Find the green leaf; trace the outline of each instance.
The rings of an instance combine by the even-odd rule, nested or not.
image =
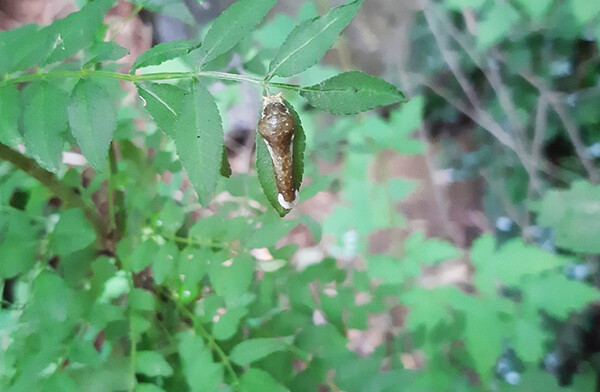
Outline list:
[[[544,15],[549,9],[553,2],[552,0],[517,0],[517,3],[530,15],[533,20],[538,19]]]
[[[494,308],[488,304],[480,302],[474,302],[470,310],[466,316],[466,324],[464,334],[465,345],[473,360],[473,364],[479,375],[482,379],[485,386],[492,376],[492,369],[503,349],[504,334],[502,330],[502,321],[498,318],[498,314]]]
[[[263,190],[268,200],[281,217],[282,217],[291,211],[282,207],[279,203],[277,198],[278,192],[276,184],[272,161],[266,145],[260,134],[256,131],[256,167],[259,181]],[[304,153],[306,142],[306,137],[298,114],[290,103],[284,100],[284,101],[294,118],[296,126],[293,143],[293,158],[294,184],[296,189],[300,189],[304,168]]]
[[[117,60],[129,54],[129,51],[121,46],[115,42],[110,41],[106,42],[102,41],[96,41],[89,50],[87,54],[84,59],[84,68],[91,64],[98,63],[105,61],[112,61]]]
[[[234,301],[246,292],[252,280],[254,272],[254,261],[250,255],[243,255],[231,260],[220,261],[222,259],[215,257],[211,258],[208,273],[212,284],[216,293],[224,297],[228,301]]]
[[[200,46],[192,42],[184,40],[179,40],[158,44],[137,57],[130,70],[130,74],[134,74],[137,69],[161,64],[166,61],[183,56]]]
[[[20,115],[19,94],[14,85],[8,85],[4,86],[0,86],[0,142],[9,146],[13,147],[21,142],[22,138],[19,132],[19,119]]]
[[[224,145],[224,137],[220,114],[213,97],[203,86],[196,82],[192,84],[192,91],[185,96],[182,111],[176,122],[174,137],[178,154],[192,184],[198,196],[199,203],[205,206],[210,202],[220,173],[222,162],[222,153]]]
[[[284,338],[256,338],[243,341],[235,346],[231,352],[230,357],[231,360],[241,366],[249,364],[265,357],[275,352],[287,350],[292,342],[294,337],[286,337]]]
[[[155,300],[153,296],[149,291],[143,289],[137,288],[133,288],[129,293],[128,302],[131,309],[142,311],[154,311],[154,304]]]
[[[38,245],[38,230],[31,223],[29,218],[24,212],[14,209],[9,209],[7,213],[0,212],[0,256],[0,279],[9,279],[30,268],[35,264]]]
[[[175,138],[174,126],[178,116],[182,113],[182,109],[186,91],[179,87],[167,84],[149,83],[136,84],[139,93],[144,103],[144,107],[153,119],[158,127],[169,136]]]
[[[103,25],[104,15],[112,6],[115,0],[96,0],[89,3],[78,12],[73,13],[62,19],[58,20],[46,28],[51,31],[55,40],[53,44],[53,50],[45,63],[48,64],[64,60],[73,56],[80,50],[91,45],[94,41],[96,35]]]
[[[212,331],[213,336],[218,340],[225,340],[231,338],[238,330],[239,324],[241,320],[248,312],[246,308],[241,306],[231,307],[227,308],[225,314],[221,315],[218,320],[213,326]]]
[[[136,373],[140,373],[150,377],[170,377],[173,373],[173,369],[164,358],[161,354],[155,351],[137,351],[135,359],[135,369]]]
[[[538,225],[550,227],[554,230],[554,237],[557,246],[563,248],[578,252],[595,253],[600,253],[600,214],[600,186],[590,184],[585,181],[577,181],[572,183],[570,190],[552,190],[547,193],[542,201],[538,219]]]
[[[301,90],[300,94],[313,106],[322,110],[328,111],[334,114],[353,114],[372,109],[379,106],[390,105],[399,102],[405,102],[406,99],[403,93],[394,86],[381,79],[372,76],[359,71],[352,71],[343,73],[333,77],[313,86]]]
[[[519,14],[508,2],[498,2],[487,12],[478,26],[477,43],[480,48],[485,49],[499,42],[508,36],[513,26],[519,19]]]
[[[479,10],[484,4],[486,0],[445,0],[445,5],[448,9],[457,11],[461,11],[467,8],[471,8],[475,10]]]
[[[71,95],[68,108],[69,123],[73,134],[82,150],[84,156],[97,171],[101,172],[107,167],[107,152],[115,130],[117,117],[116,110],[105,88],[90,79],[81,79],[75,86]]]
[[[202,338],[187,332],[183,332],[178,335],[179,341],[178,347],[179,355],[183,364],[182,369],[186,380],[191,392],[215,392],[223,380],[223,365],[214,363],[211,352],[206,346]]]
[[[269,11],[275,4],[278,0],[238,0],[216,18],[206,36],[199,51],[198,66],[201,67],[207,63],[230,50],[251,32],[264,18]]]
[[[165,390],[153,384],[143,383],[138,383],[136,386],[135,392],[165,392]]]
[[[275,75],[284,77],[297,74],[316,64],[332,46],[337,38],[354,17],[364,0],[355,0],[348,4],[333,8],[325,15],[308,20],[302,22],[290,33],[270,64],[267,79]]]
[[[600,14],[600,2],[595,1],[583,0],[571,0],[570,2],[572,9],[573,14],[579,23],[582,24],[586,23],[590,21]]]
[[[175,268],[177,260],[179,256],[179,251],[177,247],[174,243],[170,242],[161,246],[158,252],[152,262],[152,269],[154,280],[159,284],[163,284]]]
[[[14,29],[0,32],[0,74],[5,74],[12,70],[20,60],[19,53],[23,56],[25,56],[24,49],[30,47],[38,43],[33,39],[39,30],[39,26],[35,24],[30,24]],[[23,66],[26,68],[33,64]]]
[[[564,320],[569,314],[569,313],[580,309],[589,303],[600,300],[600,292],[591,286],[581,282],[569,280],[564,275],[550,275],[528,283],[523,288],[525,296],[525,301],[540,309],[543,309],[553,316]]]
[[[81,209],[70,209],[63,212],[52,234],[50,241],[50,248],[59,255],[66,255],[85,248],[93,243],[96,238],[96,234],[85,217]]]
[[[243,392],[263,392],[267,391],[272,392],[290,392],[287,388],[278,383],[271,375],[263,370],[250,368],[242,376],[240,380],[240,390]]]
[[[156,259],[161,256],[159,251],[160,249],[159,245],[152,239],[147,239],[137,246],[134,249],[132,253],[122,257],[123,261],[124,267],[135,273],[138,273],[147,267]]]
[[[45,169],[56,172],[60,166],[64,141],[63,135],[67,128],[68,121],[66,108],[68,96],[64,91],[46,82],[38,82],[28,86],[24,95],[30,99],[25,105],[23,116],[24,136],[28,153]]]

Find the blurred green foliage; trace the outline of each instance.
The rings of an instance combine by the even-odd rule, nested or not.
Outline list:
[[[0,57],[0,269],[2,304],[0,311],[0,389],[8,391],[356,391],[591,391],[594,366],[583,362],[572,386],[562,389],[541,364],[553,348],[558,324],[599,298],[595,277],[598,264],[599,202],[594,150],[600,123],[597,107],[598,53],[600,8],[592,1],[533,1],[449,0],[431,3],[418,12],[414,30],[416,51],[409,65],[419,71],[408,103],[391,107],[384,117],[375,112],[332,119],[303,102],[334,113],[355,113],[403,100],[403,94],[388,83],[359,72],[345,72],[315,64],[355,15],[361,0],[333,9],[319,20],[313,2],[307,2],[297,17],[275,14],[254,31],[274,1],[263,1],[258,8],[243,0],[221,16],[206,35],[205,47],[185,40],[156,46],[138,58],[130,74],[111,73],[124,51],[119,45],[103,42],[102,16],[112,2],[96,0],[82,10],[45,28],[26,26],[0,35]],[[502,227],[477,239],[469,250],[414,230],[387,253],[371,253],[368,239],[386,229],[409,231],[397,206],[418,184],[388,174],[381,162],[381,154],[428,155],[423,133],[437,121],[447,128],[463,115],[475,131],[478,150],[470,155],[443,148],[438,162],[455,163],[453,182],[484,174],[488,180],[485,201],[490,221],[516,210],[511,218],[519,227],[516,238],[504,239]],[[257,97],[266,89],[282,89],[307,133],[302,168],[306,182],[300,189],[301,202],[325,191],[335,193],[339,201],[321,223],[299,210],[282,220],[272,185],[253,170],[224,179],[223,140],[228,113],[244,90],[239,81],[255,83]],[[425,287],[422,276],[449,260],[461,260],[470,266],[469,285]],[[334,245],[310,258],[295,244],[282,245],[281,239],[297,227],[307,229],[316,245],[325,237]],[[141,7],[190,19],[180,1],[135,1]],[[77,144],[95,170],[61,163],[62,151]],[[115,77],[135,82],[145,106],[127,104]],[[220,78],[227,87],[215,92],[188,76],[199,63],[208,78]],[[262,78],[210,72],[224,67],[234,55],[242,59],[243,71]],[[379,327],[385,330],[373,344],[366,335]],[[322,175],[321,163],[336,164],[339,169]],[[246,17],[239,32],[230,30],[241,13]],[[557,155],[543,146],[569,145]],[[296,86],[272,75],[294,75]],[[585,266],[584,273],[572,274],[574,266]],[[109,225],[108,233],[99,229],[98,222]],[[74,62],[63,61],[82,51]],[[143,119],[143,133],[135,129]],[[25,155],[16,152],[25,144]]]

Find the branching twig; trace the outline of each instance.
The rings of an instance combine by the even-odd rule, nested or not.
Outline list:
[[[110,233],[104,221],[97,210],[82,199],[75,189],[67,186],[62,182],[51,172],[43,168],[34,160],[16,151],[1,143],[0,144],[0,159],[11,163],[16,167],[37,180],[65,203],[69,207],[81,208],[86,218],[91,224],[97,234],[98,240],[104,243]]]

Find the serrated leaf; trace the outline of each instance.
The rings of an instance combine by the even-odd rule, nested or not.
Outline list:
[[[600,215],[600,186],[591,184],[585,181],[572,182],[570,190],[551,190],[545,195],[541,205],[538,221],[538,225],[550,227],[554,230],[554,236],[557,246],[563,248],[578,252],[595,253],[600,252]]]
[[[55,172],[60,166],[64,140],[63,135],[67,128],[68,121],[66,108],[68,96],[64,91],[46,82],[40,82],[29,85],[24,93],[29,99],[24,108],[23,115],[24,137],[28,153],[45,169]]]
[[[243,341],[235,346],[231,352],[230,357],[231,360],[241,366],[246,365],[263,358],[275,352],[287,350],[294,339],[286,336],[285,338],[256,338]]]
[[[528,283],[523,289],[525,296],[525,301],[540,309],[543,309],[551,315],[560,319],[566,318],[570,312],[578,310],[589,303],[600,300],[600,292],[593,287],[581,282],[569,280],[564,276],[556,274],[557,275],[546,276],[537,280]]]
[[[40,28],[37,24],[29,24],[12,30],[4,31],[0,32],[0,74],[5,74],[12,70],[20,60],[19,53],[23,56],[25,56],[24,48],[36,44],[36,41],[32,39],[36,35]]]
[[[383,80],[364,73],[359,71],[353,71],[340,74],[313,86],[305,88],[299,93],[313,106],[322,110],[328,111],[334,114],[353,114],[372,109],[379,106],[383,106],[406,101],[404,94],[393,85]]]
[[[151,83],[136,84],[141,98],[143,99],[144,107],[159,128],[169,136],[175,138],[174,126],[178,116],[182,111],[186,91],[179,87],[167,84]]]
[[[22,138],[19,132],[19,119],[20,115],[19,94],[18,90],[12,85],[7,85],[5,86],[0,86],[0,142],[9,146],[13,147],[21,142]]]
[[[95,36],[103,25],[104,16],[108,10],[112,7],[114,0],[96,0],[89,3],[79,11],[71,14],[64,18],[56,21],[45,29],[52,30],[52,34],[55,38],[54,46],[50,55],[44,63],[49,64],[63,60],[72,57],[80,50],[91,45],[94,41]]]
[[[232,302],[243,295],[248,289],[253,277],[254,271],[254,262],[251,256],[247,255],[243,255],[231,260],[222,261],[222,258],[215,257],[211,258],[208,273],[211,282],[216,293],[226,299],[226,302]]]
[[[129,51],[115,42],[111,41],[106,42],[102,41],[96,41],[89,50],[84,60],[84,68],[94,63],[99,63],[105,61],[112,61],[117,60],[129,54]]]
[[[136,386],[135,392],[165,392],[165,390],[153,384],[143,383],[138,383]]]
[[[240,380],[240,390],[243,392],[263,392],[267,391],[272,392],[289,392],[289,389],[280,384],[268,373],[263,370],[250,368],[242,376]]]
[[[137,69],[152,66],[159,65],[166,61],[183,56],[195,49],[199,47],[199,45],[187,40],[179,40],[159,44],[155,46],[138,56],[130,70],[130,74],[134,74]]]
[[[174,138],[178,155],[198,196],[199,203],[205,206],[210,202],[220,173],[222,158],[222,150],[224,146],[224,137],[220,114],[213,97],[206,88],[195,82],[190,93],[185,95],[182,111],[175,124]]]
[[[211,352],[206,346],[202,338],[187,332],[183,332],[178,335],[179,342],[178,347],[180,359],[181,357],[183,374],[191,392],[215,392],[223,380],[223,365],[214,363]]]
[[[481,302],[474,302],[466,317],[466,324],[464,334],[465,345],[473,360],[473,364],[484,384],[486,384],[492,376],[492,369],[503,349],[504,331],[502,331],[502,321],[498,318],[498,314],[494,307]]]
[[[161,354],[155,351],[137,351],[135,359],[135,369],[136,373],[144,374],[149,377],[170,377],[173,373],[173,369],[164,358]]]
[[[66,255],[82,249],[90,245],[95,241],[96,237],[95,233],[85,217],[81,209],[70,209],[63,212],[51,236],[50,243],[51,249],[59,255]]]
[[[216,18],[207,34],[199,51],[198,60],[198,66],[201,67],[205,64],[230,50],[253,30],[264,18],[269,11],[275,4],[278,0],[238,0]]]
[[[89,79],[82,79],[75,85],[69,101],[68,110],[69,123],[73,134],[81,148],[83,154],[90,164],[99,172],[103,171],[107,165],[107,152],[116,127],[117,113],[112,101],[104,87]]]
[[[0,232],[3,234],[0,237],[0,259],[0,279],[9,279],[32,267],[36,261],[36,256],[39,240],[39,235],[38,231],[31,223],[29,218],[23,211],[9,208],[6,213],[0,213]]]
[[[282,207],[279,203],[277,198],[278,192],[276,184],[272,160],[264,140],[257,131],[256,133],[256,167],[259,181],[264,193],[271,204],[281,217],[285,216],[290,211]],[[304,153],[306,142],[306,137],[298,114],[290,103],[284,100],[285,103],[294,118],[296,126],[294,135],[293,146],[293,159],[294,181],[295,188],[299,190],[302,182],[304,167]]]
[[[328,13],[322,16],[301,22],[288,36],[271,62],[269,68],[268,79],[276,75],[284,77],[297,74],[316,64],[331,47],[340,34],[352,20],[362,4],[363,0],[356,0],[351,3],[330,9]]]
[[[248,312],[247,308],[240,306],[227,308],[225,314],[221,315],[216,323],[213,324],[212,333],[216,340],[225,340],[230,338],[237,332],[239,328],[239,324],[241,320]]]

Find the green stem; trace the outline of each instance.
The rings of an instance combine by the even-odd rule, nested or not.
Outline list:
[[[162,292],[175,303],[181,313],[192,321],[193,326],[197,333],[206,341],[208,346],[216,353],[231,378],[235,390],[239,384],[239,379],[230,361],[228,356],[219,345],[211,333],[204,328],[193,313],[179,302],[171,293],[167,288],[163,288]]]
[[[130,306],[128,311],[129,327],[130,351],[130,363],[129,365],[130,381],[128,389],[128,392],[133,392],[137,382],[135,373],[136,353],[137,349],[135,333],[133,329],[133,312]]]
[[[0,86],[11,84],[16,84],[48,79],[59,78],[82,78],[89,77],[108,78],[132,82],[147,81],[190,79],[203,77],[212,79],[233,81],[250,83],[262,86],[269,86],[287,90],[298,91],[311,91],[315,88],[308,87],[304,87],[294,84],[272,82],[253,76],[214,71],[184,72],[166,72],[130,75],[132,74],[95,70],[84,69],[77,71],[61,71],[39,72],[16,76],[8,76],[0,81]]]

